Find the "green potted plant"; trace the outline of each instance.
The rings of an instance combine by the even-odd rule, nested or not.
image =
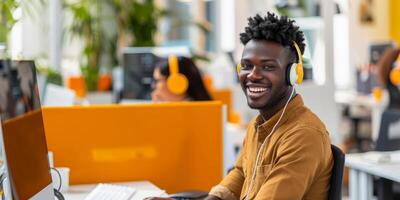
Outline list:
[[[167,10],[162,9],[157,6],[153,0],[144,0],[140,1],[134,0],[114,0],[108,1],[114,11],[117,15],[118,33],[118,37],[119,43],[127,36],[133,37],[129,44],[127,45],[140,47],[147,46],[155,46],[155,35],[157,31],[158,27],[158,23],[160,19],[168,14]]]
[[[0,1],[0,42],[1,44],[2,42],[7,49],[8,37],[9,33],[10,33],[12,28],[17,21],[13,14],[14,10],[18,8],[20,4],[17,0],[4,0]]]
[[[66,8],[71,11],[73,19],[72,25],[69,29],[73,37],[77,37],[83,41],[83,48],[81,62],[80,60],[82,74],[85,79],[86,89],[90,91],[96,90],[99,74],[99,70],[100,58],[103,47],[102,42],[102,34],[101,19],[100,15],[101,11],[101,0],[82,0],[69,4],[65,4]]]
[[[176,28],[180,26],[187,26],[194,25],[205,32],[209,32],[211,29],[210,25],[204,22],[196,21],[192,19],[179,19],[175,14],[170,12],[169,10],[158,7],[154,0],[114,0],[110,1],[107,1],[113,9],[116,16],[118,29],[117,30],[117,34],[111,42],[110,49],[115,66],[118,64],[117,54],[116,52],[126,46],[143,47],[157,46],[155,36],[158,29],[158,22],[164,17],[168,17],[176,19],[172,25]]]

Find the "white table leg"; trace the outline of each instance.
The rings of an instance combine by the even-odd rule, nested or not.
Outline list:
[[[373,183],[372,176],[364,172],[360,171],[358,175],[359,181],[359,191],[360,197],[359,195],[360,200],[371,200],[373,195]]]
[[[359,192],[359,180],[358,175],[359,177],[359,172],[357,170],[350,168],[349,181],[349,194],[350,200],[359,200],[360,195]]]

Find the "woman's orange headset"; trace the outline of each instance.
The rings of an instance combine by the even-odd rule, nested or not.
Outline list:
[[[179,66],[178,59],[175,55],[171,55],[168,59],[169,71],[170,73],[168,78],[167,79],[167,86],[168,90],[175,94],[179,95],[185,93],[188,88],[189,83],[187,77],[183,74],[179,72]]]
[[[295,48],[297,55],[298,59],[298,63],[294,63],[288,66],[286,70],[286,81],[289,86],[293,86],[296,84],[298,85],[302,83],[304,75],[303,64],[302,59],[302,55],[300,49],[298,45],[295,41],[293,41],[293,45]],[[240,62],[237,66],[237,73],[239,74],[241,70],[241,66]]]

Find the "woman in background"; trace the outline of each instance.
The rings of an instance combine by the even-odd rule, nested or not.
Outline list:
[[[168,60],[165,60],[157,64],[153,74],[154,81],[153,85],[152,100],[156,102],[161,102],[165,101],[169,102],[190,101],[208,101],[212,99],[205,86],[200,72],[199,70],[190,58],[182,57],[178,57],[178,63],[179,73],[183,74],[187,78],[188,82],[188,86],[187,91],[181,94],[178,94],[171,92],[167,85],[167,80],[170,75],[170,70]]]
[[[387,89],[389,96],[389,103],[388,108],[393,108],[400,109],[400,77],[398,76],[398,72],[393,73],[393,71],[400,71],[400,65],[395,61],[399,58],[400,50],[397,46],[392,48],[387,48],[381,57],[376,65],[377,73],[377,80],[379,84]],[[396,78],[392,76],[396,74]]]

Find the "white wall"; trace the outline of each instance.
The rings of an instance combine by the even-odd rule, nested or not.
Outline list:
[[[375,4],[373,5],[375,13],[375,23],[367,25],[360,23],[359,16],[359,5],[362,0],[352,0],[348,1],[349,7],[349,18],[350,36],[349,34],[350,42],[350,50],[349,54],[350,60],[350,66],[354,67],[361,64],[366,64],[368,61],[368,46],[370,42],[386,41],[390,39],[389,28],[389,18],[388,14],[389,6],[389,1],[385,0],[373,1]],[[353,79],[355,80],[355,74]]]

